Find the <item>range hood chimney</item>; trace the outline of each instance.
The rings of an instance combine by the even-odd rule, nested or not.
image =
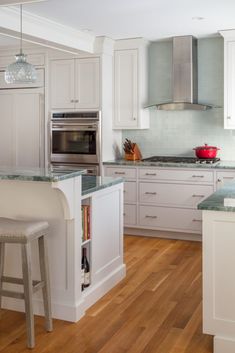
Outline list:
[[[155,106],[159,110],[200,110],[198,111],[206,110],[212,108],[211,106],[203,104],[198,104],[198,86],[197,63],[197,39],[192,36],[180,36],[178,37],[173,37],[173,80],[172,85],[173,101],[168,103],[155,104],[150,106]]]

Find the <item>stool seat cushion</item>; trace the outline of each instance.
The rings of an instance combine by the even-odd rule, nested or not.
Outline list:
[[[9,243],[7,242],[18,243],[25,243],[46,234],[48,229],[48,222],[44,221],[32,221],[18,220],[6,218],[0,218],[0,242],[4,242]]]

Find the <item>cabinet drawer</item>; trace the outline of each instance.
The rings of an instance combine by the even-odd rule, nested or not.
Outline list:
[[[124,207],[124,224],[125,226],[130,225],[136,225],[137,217],[137,212],[136,205],[131,205],[125,204]]]
[[[123,177],[125,179],[136,179],[136,169],[132,168],[123,168],[109,167],[107,168],[106,169],[106,174],[107,176],[118,177]]]
[[[172,170],[167,169],[147,168],[149,169],[141,168],[139,170],[139,178],[141,179],[156,180],[169,180],[176,181],[197,182],[213,182],[213,171],[205,171],[201,169],[190,170],[170,169]]]
[[[139,206],[139,222],[140,226],[145,226],[148,228],[158,228],[172,230],[192,231],[197,233],[201,233],[202,229],[202,216],[201,211],[197,210],[185,209],[169,208],[153,206],[145,206],[141,205],[143,206]]]
[[[217,188],[219,188],[223,186],[225,184],[234,180],[235,176],[235,171],[220,171],[216,173],[216,180]]]
[[[137,201],[137,197],[136,182],[132,181],[126,181],[124,184],[124,202],[128,203],[129,202],[135,202]]]
[[[204,185],[178,184],[157,183],[143,182],[139,182],[139,201],[142,203],[147,203],[159,205],[196,208],[197,204],[207,197],[213,193],[213,186]]]

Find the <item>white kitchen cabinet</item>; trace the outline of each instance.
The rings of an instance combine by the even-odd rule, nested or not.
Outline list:
[[[216,188],[218,189],[222,187],[225,184],[229,182],[234,181],[235,177],[235,171],[217,171],[216,176]]]
[[[224,129],[235,129],[235,102],[234,98],[235,92],[235,30],[228,30],[226,31],[221,31],[220,33],[224,38]]]
[[[122,40],[116,42],[114,57],[114,114],[113,129],[144,129],[149,128],[149,113],[148,109],[143,109],[147,102],[147,43],[139,38],[135,40]]]
[[[68,109],[75,110],[83,109],[99,109],[100,103],[100,71],[99,58],[94,57],[92,58],[82,58],[76,59],[54,60],[51,61],[51,80],[50,84],[51,100],[51,109]]]
[[[44,148],[42,147],[44,143],[43,132],[44,101],[42,92],[38,90],[26,89],[28,90],[20,89],[16,90],[4,90],[0,91],[1,123],[4,128],[0,130],[0,164],[6,166],[29,167],[38,167],[43,165],[44,157]]]

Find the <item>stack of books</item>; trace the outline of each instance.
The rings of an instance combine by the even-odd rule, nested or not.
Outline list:
[[[90,239],[91,234],[90,233],[90,205],[82,205],[81,209],[82,215],[82,242],[83,242]]]

